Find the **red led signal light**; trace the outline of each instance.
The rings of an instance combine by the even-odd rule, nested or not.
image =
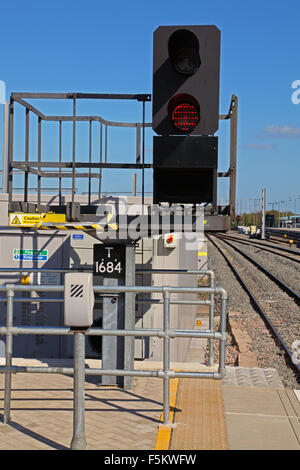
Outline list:
[[[182,103],[175,108],[172,113],[172,120],[175,126],[184,131],[188,131],[194,128],[198,124],[199,120],[199,114],[194,106],[189,103]]]
[[[183,25],[181,26],[160,26],[155,30],[153,40],[153,78],[152,101],[152,128],[158,136],[174,136],[179,135],[204,136],[213,135],[219,128],[219,80],[220,58],[220,32],[215,25]]]
[[[200,120],[200,110],[199,105],[195,99],[190,95],[183,94],[181,95],[177,95],[173,97],[169,104],[169,115],[174,125],[179,129],[184,132],[189,132],[193,130],[198,124]]]

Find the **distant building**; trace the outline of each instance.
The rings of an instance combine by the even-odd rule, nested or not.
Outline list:
[[[290,216],[280,217],[279,220],[279,226],[285,228],[289,228],[296,227],[300,228],[300,215],[292,215]]]

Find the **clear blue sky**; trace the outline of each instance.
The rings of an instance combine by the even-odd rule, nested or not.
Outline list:
[[[192,0],[185,2],[176,0],[124,1],[105,2],[98,0],[72,1],[68,0],[36,1],[11,0],[1,3],[0,56],[0,80],[5,81],[7,98],[12,91],[53,92],[74,91],[108,93],[151,93],[152,83],[152,33],[160,25],[215,24],[221,31],[221,58],[220,113],[227,113],[232,93],[239,97],[238,153],[238,198],[260,198],[262,186],[267,187],[267,202],[283,200],[300,196],[300,104],[292,104],[292,82],[300,79],[300,7],[298,2],[266,1],[253,0],[248,2],[211,0],[207,2]],[[93,112],[116,121],[132,121],[141,119],[140,108],[118,102],[109,107],[93,108]],[[220,171],[227,169],[228,159],[228,123],[220,123]],[[118,155],[132,155],[133,135],[128,139],[119,139]],[[105,188],[117,191],[123,182],[117,178],[112,180],[116,185]],[[146,144],[146,159],[151,160],[151,138]],[[227,195],[222,184],[218,195],[226,200]],[[24,148],[23,134],[20,133],[20,141],[15,145]],[[151,121],[151,105],[148,105],[147,120]],[[88,112],[83,103],[80,112]],[[0,144],[2,153],[2,132],[0,132]],[[151,189],[151,183],[147,180],[147,190]],[[52,114],[58,111],[48,108]],[[300,212],[300,198],[297,205]],[[0,112],[2,125],[2,108]]]

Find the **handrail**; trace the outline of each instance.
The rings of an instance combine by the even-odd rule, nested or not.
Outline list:
[[[153,371],[121,370],[85,369],[83,374],[126,376],[149,376],[163,378],[163,394],[164,424],[168,424],[170,417],[169,401],[170,395],[169,378],[183,377],[222,379],[225,374],[226,335],[227,315],[227,291],[220,287],[209,287],[131,286],[94,286],[94,293],[158,293],[162,294],[163,304],[163,328],[157,329],[144,329],[140,328],[132,330],[127,329],[107,330],[100,328],[91,328],[81,333],[85,335],[103,336],[107,335],[114,336],[156,336],[163,339],[163,370]],[[21,327],[13,325],[13,304],[15,300],[15,292],[30,292],[34,290],[45,292],[64,292],[64,286],[44,285],[22,285],[9,284],[0,286],[0,291],[6,292],[7,305],[6,314],[6,326],[0,327],[0,335],[6,335],[6,343],[5,366],[0,366],[0,373],[5,373],[4,423],[7,423],[10,418],[11,384],[11,373],[24,372],[67,373],[71,374],[75,373],[75,368],[49,367],[24,367],[12,366],[12,352],[13,336],[20,334],[66,335],[75,334],[75,331],[68,328],[56,327]],[[171,297],[172,293],[182,293],[218,295],[220,299],[220,331],[202,330],[182,330],[170,328],[170,309]],[[182,372],[170,370],[170,340],[177,337],[206,338],[219,341],[219,364],[217,372]]]

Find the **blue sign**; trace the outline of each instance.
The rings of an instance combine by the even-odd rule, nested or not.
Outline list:
[[[84,237],[84,235],[82,234],[73,234],[72,237],[74,239],[83,239]]]
[[[14,249],[13,255],[13,259],[17,261],[17,260],[36,261],[47,261],[48,259],[48,250],[25,249]]]

